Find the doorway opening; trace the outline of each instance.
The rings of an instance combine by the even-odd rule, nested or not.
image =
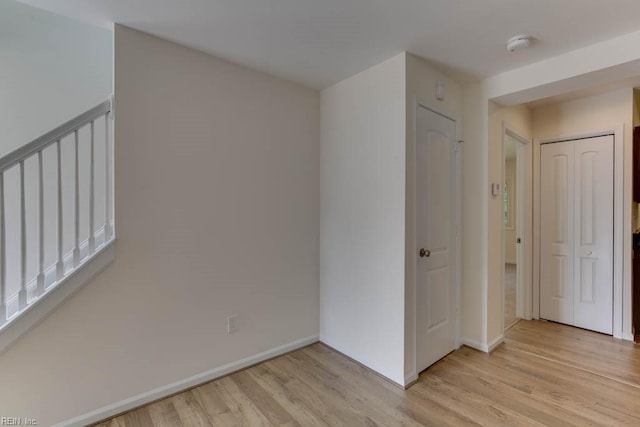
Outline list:
[[[503,167],[504,173],[502,189],[503,251],[503,263],[504,267],[503,282],[503,327],[505,331],[523,318],[530,318],[530,314],[526,313],[528,283],[527,279],[530,275],[531,218],[530,212],[531,208],[530,204],[532,191],[531,174],[531,144],[523,137],[511,130],[507,126],[503,126]]]

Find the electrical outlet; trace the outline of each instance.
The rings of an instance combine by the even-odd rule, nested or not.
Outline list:
[[[231,334],[237,332],[238,328],[238,316],[236,315],[232,315],[227,317],[227,328],[228,334]]]

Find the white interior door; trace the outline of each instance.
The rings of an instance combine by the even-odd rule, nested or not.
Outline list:
[[[573,278],[574,206],[573,196],[574,170],[573,141],[543,145],[541,149],[541,203],[540,209],[541,216],[540,302],[540,317],[545,319],[573,325]]]
[[[613,333],[613,218],[614,194],[613,167],[614,163],[613,148],[613,135],[582,140],[575,143],[575,209],[574,292],[574,325],[580,327],[609,334]]]
[[[417,112],[416,145],[416,252],[418,253],[416,275],[416,365],[418,373],[423,370],[455,349],[454,225],[455,185],[455,122],[420,106]]]
[[[609,334],[613,333],[613,222],[614,182],[613,136],[598,137],[543,145],[541,149],[541,243],[540,276],[540,317],[547,319]]]

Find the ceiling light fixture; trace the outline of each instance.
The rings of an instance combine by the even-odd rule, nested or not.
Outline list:
[[[506,42],[506,47],[509,52],[513,52],[516,50],[526,48],[530,46],[531,41],[531,37],[527,35],[519,35],[511,38]]]

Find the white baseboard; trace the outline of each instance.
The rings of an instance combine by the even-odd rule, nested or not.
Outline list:
[[[498,337],[488,344],[488,346],[487,353],[491,353],[494,350],[501,344],[504,342],[504,335],[502,334],[501,333]]]
[[[489,353],[493,351],[499,345],[504,342],[504,335],[502,334],[495,339],[489,343],[483,343],[464,337],[460,337],[459,342],[460,344],[474,349],[485,353]]]
[[[408,385],[418,380],[418,374],[417,376],[416,372],[412,372],[406,375],[405,376],[405,381],[404,385],[405,389],[406,389]]]
[[[464,337],[460,337],[459,340],[460,345],[463,345],[482,352],[488,353],[488,347],[486,343],[482,343],[478,341],[468,338]]]
[[[55,425],[54,427],[67,427],[84,426],[100,421],[181,391],[216,379],[264,361],[298,349],[314,343],[318,341],[318,335],[314,335],[242,359],[195,375],[163,386],[95,410]]]
[[[114,239],[98,250],[91,258],[87,260],[78,268],[63,279],[65,281],[49,289],[36,301],[26,309],[16,318],[2,328],[0,335],[0,354],[6,350],[22,336],[46,317],[59,305],[84,286],[96,275],[113,262],[115,258]]]
[[[628,332],[624,332],[621,339],[633,342],[635,341],[635,338],[633,334]]]

